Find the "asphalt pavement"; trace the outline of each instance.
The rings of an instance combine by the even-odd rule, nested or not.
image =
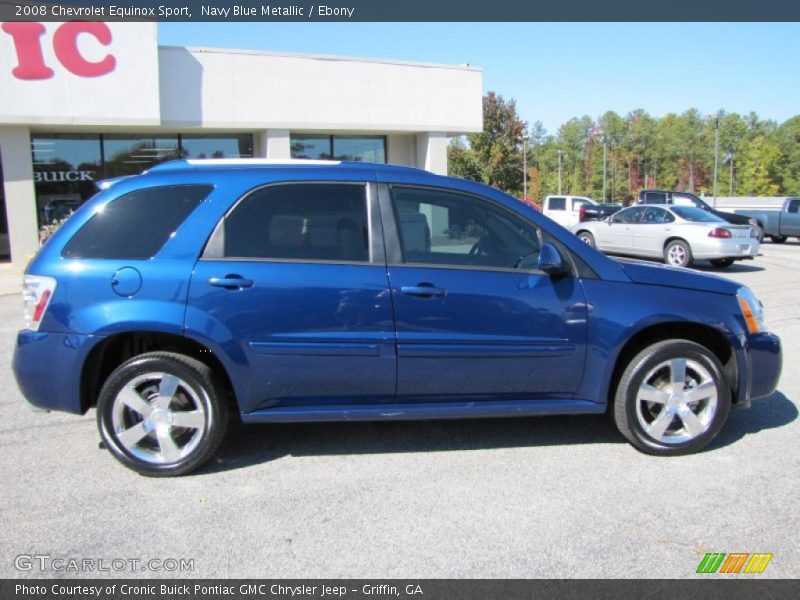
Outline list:
[[[757,260],[732,266],[725,275],[750,286],[765,303],[769,327],[783,338],[784,370],[777,393],[745,410],[735,410],[719,438],[706,451],[687,457],[659,458],[641,454],[623,440],[605,416],[558,417],[441,422],[292,424],[237,427],[230,431],[216,461],[195,475],[172,479],[148,479],[121,467],[98,443],[94,411],[84,416],[31,412],[18,391],[9,366],[16,332],[22,321],[19,295],[0,296],[0,473],[2,477],[0,577],[360,577],[453,578],[628,577],[692,577],[705,552],[767,552],[775,555],[762,577],[800,577],[800,484],[799,358],[800,354],[800,242],[780,245],[765,243]],[[67,559],[90,560],[96,571],[74,571]]]

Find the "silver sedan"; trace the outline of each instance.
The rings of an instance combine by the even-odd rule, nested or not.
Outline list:
[[[644,257],[661,258],[671,266],[687,267],[695,260],[708,259],[714,267],[723,268],[730,266],[735,260],[750,259],[758,254],[759,248],[756,231],[750,225],[735,225],[699,208],[678,206],[635,206],[620,211],[602,221],[584,222],[573,226],[573,231],[582,241],[606,253]]]

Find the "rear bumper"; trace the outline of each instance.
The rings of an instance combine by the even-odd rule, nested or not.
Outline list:
[[[692,243],[692,252],[694,257],[698,259],[733,258],[736,259],[747,259],[752,258],[758,255],[760,244],[755,238],[743,237],[741,238],[719,239],[711,238],[705,239],[698,243]]]
[[[747,392],[743,399],[740,393],[740,400],[746,405],[749,401],[768,396],[775,391],[781,374],[782,366],[782,350],[779,336],[767,333],[751,335],[747,339],[745,349],[747,381]]]
[[[102,338],[96,336],[26,331],[20,331],[18,335],[12,364],[12,368],[18,385],[23,395],[31,405],[39,409],[63,411],[79,414],[84,412],[80,399],[80,383],[82,367],[89,351]]]

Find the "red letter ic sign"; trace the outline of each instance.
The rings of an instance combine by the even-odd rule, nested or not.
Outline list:
[[[56,57],[69,72],[81,77],[96,77],[104,75],[114,70],[116,63],[114,56],[108,53],[101,61],[94,62],[89,61],[80,54],[77,42],[79,36],[84,33],[92,36],[101,44],[107,46],[112,42],[111,31],[104,22],[84,22],[74,21],[64,23],[56,29],[53,38],[53,46]],[[53,70],[45,65],[42,51],[40,37],[45,33],[45,28],[42,24],[33,22],[5,22],[1,28],[13,38],[19,64],[11,72],[16,78],[26,80],[39,80],[53,77]]]

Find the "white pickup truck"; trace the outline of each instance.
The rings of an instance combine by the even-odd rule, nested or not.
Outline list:
[[[620,204],[601,204],[588,197],[565,195],[547,195],[542,202],[542,210],[543,214],[567,228],[584,221],[601,220],[605,217],[616,212],[622,208]]]

